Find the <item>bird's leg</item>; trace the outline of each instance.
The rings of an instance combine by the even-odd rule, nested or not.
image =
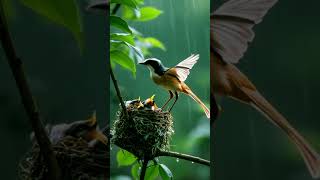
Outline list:
[[[175,100],[172,106],[170,107],[169,111],[170,113],[172,109],[178,99],[179,96],[176,90],[175,93]]]
[[[170,96],[168,100],[166,102],[161,108],[162,110],[166,107],[169,102],[173,97],[173,94],[169,89],[168,93],[169,91]]]

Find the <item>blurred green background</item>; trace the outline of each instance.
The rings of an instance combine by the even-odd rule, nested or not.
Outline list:
[[[271,10],[264,19],[264,21],[255,27],[256,38],[243,58],[237,66],[245,73],[261,92],[320,153],[320,119],[319,115],[320,85],[320,56],[319,51],[320,33],[319,12],[320,2],[316,0],[304,1],[280,0]],[[270,123],[258,112],[248,106],[223,97],[219,102],[223,109],[221,116],[216,122],[212,138],[214,142],[213,147],[214,179],[219,180],[249,179],[256,180],[268,180],[272,179],[291,180],[305,180],[312,179],[299,153],[295,147],[281,131]],[[221,5],[222,0],[214,0],[211,6],[215,9]]]
[[[107,27],[105,14],[90,14],[85,12],[86,2],[82,0],[78,2],[83,22],[84,49],[81,56],[77,43],[70,32],[63,27],[52,23],[45,18],[36,14],[32,10],[21,5],[20,1],[13,0],[12,8],[13,16],[9,21],[10,29],[18,55],[24,63],[28,79],[34,96],[40,108],[40,111],[45,123],[53,123],[70,122],[88,118],[96,109],[99,123],[102,126],[107,124],[107,102],[109,102],[109,96],[106,92],[109,87],[107,83],[106,60],[107,53],[106,50],[107,41],[104,35]],[[1,179],[11,180],[18,179],[17,174],[18,163],[30,147],[29,135],[31,131],[30,126],[19,96],[14,79],[8,65],[6,57],[1,46],[0,51],[0,117],[1,121],[0,130],[0,140],[1,144],[0,153],[0,157],[1,161],[0,165]]]
[[[167,49],[165,52],[161,50],[157,49],[152,50],[152,56],[161,60],[165,66],[172,67],[193,53],[200,53],[200,59],[191,72],[186,82],[199,97],[207,104],[209,104],[209,62],[209,35],[209,16],[210,2],[193,0],[183,1],[176,1],[172,0],[166,1],[161,1],[145,0],[145,6],[153,6],[163,11],[161,15],[153,21],[140,23],[139,22],[129,23],[146,37],[152,36],[163,42]],[[201,109],[191,98],[181,94],[179,99],[173,110],[175,133],[171,142],[171,150],[190,154],[201,157],[206,159],[210,159],[209,128],[209,122]],[[149,71],[145,66],[137,65],[136,79],[131,73],[122,69],[118,66],[116,67],[115,74],[119,82],[122,94],[125,100],[138,98],[145,99],[156,93],[155,102],[161,107],[169,96],[167,92],[154,84],[150,78]],[[210,168],[209,167],[169,157],[161,157],[160,161],[168,166],[172,172],[175,179],[209,179]],[[130,176],[130,167],[118,167],[115,154],[119,149],[112,145],[111,158],[111,174],[113,178],[122,175]],[[115,94],[114,87],[110,83],[110,103],[111,107],[110,116],[112,122],[119,107],[119,102]]]

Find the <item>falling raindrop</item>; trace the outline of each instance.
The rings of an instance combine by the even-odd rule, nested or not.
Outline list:
[[[194,164],[194,162],[192,162],[190,163]]]
[[[176,162],[179,162],[179,158],[176,158]]]

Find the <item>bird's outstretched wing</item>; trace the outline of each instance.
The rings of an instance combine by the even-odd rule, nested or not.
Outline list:
[[[219,55],[225,62],[232,63],[236,63],[240,60],[247,49],[248,45],[254,38],[253,26],[261,22],[264,16],[268,11],[278,0],[229,0],[211,14],[210,20],[211,20],[210,32],[211,46],[211,51]]]
[[[185,59],[175,66],[176,72],[179,80],[183,82],[185,81],[190,73],[190,69],[192,69],[192,68],[199,58],[199,54],[192,54],[192,55]]]

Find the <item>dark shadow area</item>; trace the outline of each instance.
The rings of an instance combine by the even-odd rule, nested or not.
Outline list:
[[[106,66],[106,40],[104,35],[106,28],[106,17],[96,14],[90,14],[85,11],[86,3],[79,3],[83,23],[84,47],[82,55],[71,33],[62,27],[52,23],[46,19],[36,14],[31,10],[21,5],[19,1],[14,1],[13,5],[14,15],[9,20],[9,26],[10,30],[18,56],[22,59],[31,89],[35,99],[40,108],[40,112],[45,124],[69,123],[74,121],[87,119],[96,109],[98,122],[101,128],[109,123],[107,121],[109,107],[107,103],[109,98],[107,91],[108,87],[108,82]],[[21,102],[12,74],[7,63],[6,58],[1,47],[0,58],[0,81],[2,82],[0,88],[0,118],[2,121],[0,128],[0,136],[2,143],[0,152],[2,161],[0,165],[3,179],[17,179],[17,174],[18,164],[25,154],[31,147],[30,136],[31,128],[28,123],[26,114]]]

